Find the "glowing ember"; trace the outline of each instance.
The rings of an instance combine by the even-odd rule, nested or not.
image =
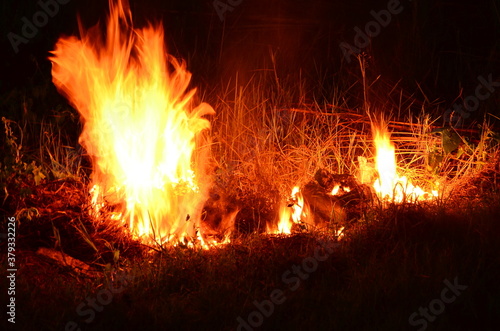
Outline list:
[[[342,225],[340,228],[335,231],[335,235],[339,241],[343,238],[345,234],[344,231],[345,228]]]
[[[92,192],[94,208],[98,210],[105,203],[114,207],[116,215],[126,222],[137,235],[155,239],[162,242],[197,238],[201,211],[206,197],[207,184],[200,181],[204,174],[203,160],[193,160],[194,156],[201,157],[202,153],[192,154],[203,137],[200,133],[210,127],[210,123],[202,116],[215,113],[210,106],[203,103],[196,107],[191,104],[195,90],[187,91],[191,76],[182,63],[167,55],[164,40],[162,25],[136,29],[131,27],[132,17],[126,0],[110,0],[110,12],[104,39],[98,25],[86,31],[81,27],[81,38],[67,37],[59,39],[51,57],[53,81],[60,92],[64,94],[80,113],[84,121],[84,128],[79,140],[92,158],[93,168],[93,185]]]
[[[348,187],[342,187],[339,185],[335,185],[330,194],[333,196],[334,196],[342,192],[343,194],[343,192],[347,193],[350,192],[350,188]]]
[[[340,185],[337,185],[332,189],[331,194],[331,195],[335,195],[339,192],[340,188]]]
[[[397,167],[394,144],[390,140],[390,136],[386,129],[384,123],[379,127],[372,125],[374,133],[374,140],[376,148],[376,169],[378,173],[378,177],[373,186],[376,192],[381,200],[387,200],[395,202],[427,200],[437,196],[437,192],[433,191],[431,195],[420,188],[411,184],[405,176],[400,177],[397,171]]]

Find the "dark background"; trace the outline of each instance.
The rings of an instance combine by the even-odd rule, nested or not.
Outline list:
[[[354,26],[364,29],[366,23],[374,19],[369,11],[386,9],[389,1],[265,0],[244,0],[232,10],[225,13],[225,21],[221,22],[211,0],[164,1],[156,0],[137,1],[130,0],[135,26],[142,27],[148,21],[164,23],[169,52],[187,60],[189,70],[193,72],[193,82],[206,92],[215,92],[238,74],[238,80],[243,85],[258,72],[275,70],[279,78],[301,77],[312,92],[328,97],[336,87],[341,89],[350,83],[340,86],[341,79],[359,81],[360,74],[358,61],[347,63],[342,59],[341,42],[354,43]],[[473,1],[415,0],[402,0],[403,12],[392,17],[391,23],[372,39],[371,45],[364,50],[368,55],[368,78],[373,80],[380,75],[387,86],[397,85],[413,93],[419,91],[419,99],[440,100],[444,110],[462,97],[473,94],[479,74],[485,77],[491,73],[495,81],[499,79],[500,51],[500,0]],[[37,1],[4,1],[1,14],[0,105],[2,113],[15,120],[19,119],[22,103],[38,116],[56,109],[65,100],[58,96],[51,83],[49,53],[60,36],[78,34],[77,15],[80,15],[84,26],[89,27],[100,21],[104,23],[108,10],[108,3],[104,0],[71,0],[68,4],[60,5],[59,12],[26,44],[21,44],[19,52],[15,53],[7,38],[9,31],[21,35],[23,15],[31,21],[34,14],[41,9]],[[489,102],[500,101],[499,92]]]

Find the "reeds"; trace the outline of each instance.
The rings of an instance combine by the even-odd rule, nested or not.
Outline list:
[[[401,96],[398,104],[391,104],[381,97],[373,102],[367,101],[357,109],[350,109],[343,105],[300,102],[304,99],[300,92],[303,82],[296,82],[295,88],[284,90],[282,85],[277,86],[278,79],[267,80],[257,76],[244,86],[228,87],[215,106],[217,115],[213,123],[214,156],[218,166],[218,172],[225,188],[237,187],[251,194],[265,194],[278,191],[281,197],[289,196],[292,186],[304,184],[312,179],[315,172],[322,167],[335,174],[359,174],[358,157],[363,157],[373,163],[375,150],[370,122],[377,121],[380,115],[384,114],[391,137],[396,147],[398,171],[415,184],[430,189],[439,189],[441,197],[447,197],[466,181],[480,174],[488,164],[498,157],[498,147],[494,137],[494,131],[487,119],[479,126],[472,122],[470,128],[457,129],[441,127],[433,104],[420,103],[412,96],[399,91]],[[449,144],[448,137],[443,135],[443,130],[451,131],[459,143],[451,152],[442,145]],[[286,91],[287,95],[277,99],[274,91]],[[392,87],[388,93],[398,93],[398,87]],[[415,112],[415,107],[422,107],[419,112]],[[372,90],[366,96],[375,95]],[[237,174],[230,178],[226,174]],[[365,107],[371,108],[369,112],[365,111]]]

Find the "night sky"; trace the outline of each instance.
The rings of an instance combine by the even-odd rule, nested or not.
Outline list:
[[[359,79],[359,65],[356,60],[347,63],[340,45],[344,43],[355,46],[356,31],[366,31],[367,26],[375,29],[369,45],[357,48],[369,55],[369,73],[372,79],[380,75],[388,85],[397,84],[410,91],[415,91],[418,84],[427,98],[443,100],[443,107],[449,107],[461,93],[470,94],[476,85],[478,76],[492,74],[494,80],[499,79],[500,55],[500,1],[429,1],[373,1],[281,0],[275,1],[253,0],[211,1],[166,1],[154,0],[138,1],[130,0],[135,26],[140,27],[150,21],[164,23],[169,52],[188,61],[188,69],[193,72],[193,82],[201,87],[212,86],[229,81],[238,71],[240,81],[244,84],[256,71],[273,69],[270,53],[275,57],[276,69],[279,77],[300,76],[318,89],[335,87],[337,77],[344,75]],[[2,1],[0,89],[3,107],[23,95],[34,99],[33,104],[51,108],[60,100],[37,95],[37,87],[46,85],[52,95],[55,90],[50,87],[50,63],[47,58],[59,36],[78,33],[77,15],[86,28],[106,19],[108,8],[107,1],[60,0],[53,16],[44,21],[41,4],[53,2],[50,0],[40,1]],[[15,35],[21,37],[26,20],[32,22],[36,18],[42,19],[38,31],[13,48],[11,39]],[[375,15],[394,8],[388,23],[376,30]]]

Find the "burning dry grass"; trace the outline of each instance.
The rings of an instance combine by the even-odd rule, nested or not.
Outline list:
[[[272,83],[257,80],[243,88],[236,88],[221,95],[214,106],[217,116],[212,120],[214,185],[202,216],[209,229],[219,229],[219,240],[233,231],[233,238],[255,232],[265,232],[269,226],[278,222],[280,212],[295,186],[301,187],[318,179],[313,177],[322,169],[332,174],[353,175],[360,182],[373,183],[376,177],[374,160],[375,152],[372,126],[377,117],[335,105],[293,104],[293,99],[302,100],[301,95],[273,93]],[[440,128],[429,114],[416,117],[409,116],[398,120],[388,118],[387,126],[396,149],[397,171],[411,182],[428,189],[436,189],[440,195],[432,202],[452,206],[459,197],[466,200],[479,199],[491,192],[498,192],[498,138],[486,121],[478,128],[460,129]],[[29,168],[22,159],[11,160],[12,166],[4,168],[7,197],[6,207],[21,220],[34,218],[47,223],[56,220],[56,224],[75,224],[76,230],[79,222],[92,233],[107,234],[103,227],[116,223],[105,209],[94,221],[88,212],[89,195],[82,192],[89,182],[85,175],[81,181],[83,164],[88,162],[62,142],[61,132],[46,124],[40,136],[39,156],[34,163],[42,165]],[[378,199],[368,199],[365,204],[354,213],[350,213],[342,226],[351,226],[369,219],[370,209],[379,208]],[[11,129],[7,134],[6,140],[11,142],[12,153],[21,153]],[[271,86],[267,91],[261,86]]]
[[[316,102],[306,84],[299,80],[284,81],[273,69],[256,73],[253,80],[242,86],[239,81],[207,97],[217,113],[210,120],[212,127],[212,159],[202,166],[213,166],[213,185],[202,215],[208,233],[219,242],[231,232],[231,242],[205,250],[196,245],[145,245],[134,237],[126,226],[116,220],[112,204],[106,205],[96,214],[88,191],[90,184],[90,159],[62,124],[4,122],[3,160],[0,166],[2,212],[17,219],[17,264],[19,268],[17,290],[19,328],[24,330],[61,329],[72,320],[89,329],[189,329],[235,330],[238,316],[247,316],[276,289],[282,290],[286,299],[263,323],[263,329],[407,329],[409,314],[441,293],[443,280],[457,277],[470,288],[455,304],[446,307],[446,317],[437,319],[434,326],[439,329],[478,328],[482,325],[497,325],[496,313],[500,307],[498,242],[500,209],[499,186],[500,163],[499,136],[487,121],[460,129],[439,127],[439,109],[428,102],[422,105],[395,86],[376,91],[375,101],[362,72],[362,83],[355,86],[336,84],[334,94],[324,97],[326,103]],[[375,181],[375,144],[371,127],[380,113],[385,113],[391,140],[396,146],[397,172],[417,185],[440,192],[436,200],[415,202],[403,199],[402,203],[384,203],[371,190],[360,204],[338,198],[347,217],[322,231],[295,223],[292,235],[265,235],[269,224],[276,225],[294,187],[325,188],[318,184],[318,170],[333,175],[352,176],[362,183]],[[95,297],[119,271],[126,271],[135,280],[98,313],[90,325],[76,309],[89,297]],[[335,250],[306,277],[283,280],[283,275],[313,256],[321,241],[335,244]],[[335,205],[327,192],[320,192],[310,205]],[[350,93],[360,87],[364,100],[355,108]],[[77,268],[64,262],[66,258],[76,259],[85,266]],[[345,229],[341,241],[335,233],[341,226]],[[0,232],[7,232],[5,222],[0,225]]]
[[[225,94],[215,106],[217,113],[213,129],[215,158],[217,162],[216,179],[217,189],[230,197],[231,202],[242,204],[263,201],[268,205],[277,205],[288,198],[293,187],[302,186],[314,180],[314,175],[322,168],[333,174],[352,174],[361,182],[373,182],[377,177],[375,170],[375,143],[371,128],[372,124],[378,122],[377,115],[370,116],[361,111],[350,110],[337,105],[301,104],[276,104],[272,97],[266,98],[261,86],[266,86],[261,81]],[[482,192],[490,191],[498,192],[498,138],[486,121],[480,125],[466,129],[441,128],[431,116],[425,113],[416,117],[409,115],[400,119],[388,119],[387,127],[392,141],[396,147],[397,173],[407,178],[409,182],[431,191],[436,191],[435,203],[451,202],[459,192],[472,187],[468,184],[479,178],[484,184],[489,183],[488,189],[482,188]],[[270,212],[261,212],[264,218],[274,217],[279,212],[275,209]],[[238,215],[235,223],[244,218],[249,215]],[[465,195],[470,198],[475,194],[469,193]],[[406,203],[413,199],[408,196]]]
[[[281,279],[284,272],[314,253],[320,239],[336,240],[334,231],[313,231],[285,236],[262,235],[267,224],[277,222],[281,204],[287,200],[293,187],[317,181],[315,174],[322,169],[331,174],[359,175],[361,156],[374,168],[375,151],[370,118],[364,111],[349,109],[345,104],[327,105],[299,102],[305,98],[264,81],[258,81],[222,94],[214,105],[216,116],[212,121],[214,185],[203,215],[204,221],[225,229],[234,223],[231,243],[206,250],[166,245],[148,247],[139,242],[112,217],[112,210],[104,208],[98,217],[91,216],[88,173],[85,168],[86,156],[75,153],[61,137],[60,131],[48,126],[43,129],[36,157],[25,155],[14,133],[6,132],[10,158],[3,161],[2,176],[5,214],[16,216],[19,225],[20,271],[20,302],[25,303],[26,312],[36,311],[36,319],[26,315],[20,317],[27,329],[56,328],[73,319],[82,322],[75,309],[85,297],[102,287],[110,273],[122,270],[132,273],[135,279],[124,295],[117,296],[92,325],[97,329],[109,329],[109,325],[126,329],[169,327],[180,329],[234,329],[236,318],[253,311],[253,300],[263,301],[276,287],[286,291],[287,300],[264,325],[270,329],[323,328],[357,329],[380,325],[384,328],[400,329],[407,326],[407,315],[440,292],[443,279],[465,274],[464,282],[481,288],[463,299],[465,303],[451,310],[451,317],[442,324],[457,326],[463,319],[488,318],[485,312],[467,311],[467,307],[481,303],[484,297],[491,306],[498,305],[498,292],[482,290],[496,284],[498,259],[499,157],[498,138],[489,125],[452,130],[439,127],[429,114],[388,118],[388,129],[395,145],[398,171],[422,187],[430,187],[438,181],[440,196],[435,200],[416,203],[383,204],[376,198],[370,199],[344,222],[345,234],[337,251],[293,292]],[[91,277],[34,253],[39,247],[53,248],[85,263],[99,274]],[[59,293],[50,298],[50,310],[43,299],[53,293]],[[60,307],[55,314],[51,306]]]
[[[215,113],[205,102],[196,107],[189,85],[191,76],[184,63],[166,54],[163,28],[159,23],[137,29],[132,23],[132,14],[127,1],[112,1],[105,34],[98,26],[87,30],[80,26],[80,36],[59,38],[51,57],[53,81],[57,88],[80,113],[84,126],[79,138],[92,162],[92,202],[97,222],[111,212],[140,237],[173,244],[207,240],[203,235],[223,233],[225,239],[234,227],[238,233],[262,232],[282,217],[286,198],[294,187],[314,187],[318,171],[326,171],[331,174],[355,176],[360,184],[375,188],[378,198],[379,202],[414,202],[421,199],[447,199],[458,179],[472,177],[487,163],[495,147],[489,129],[483,126],[478,145],[466,140],[466,136],[452,128],[438,128],[426,114],[415,118],[401,113],[415,114],[415,101],[400,92],[398,104],[390,104],[399,87],[388,88],[388,97],[373,99],[373,87],[380,77],[368,82],[366,57],[360,55],[361,80],[362,108],[353,109],[348,106],[348,93],[329,96],[332,102],[321,104],[306,101],[311,93],[303,81],[294,81],[290,87],[278,76],[273,56],[273,70],[256,72],[254,79],[243,86],[237,82],[218,98],[213,126],[213,159],[208,159],[207,146],[200,143],[210,125],[209,118]],[[52,177],[72,176],[61,164],[75,166],[69,152],[64,153],[46,146],[47,139],[58,139],[52,131],[41,134],[40,157],[48,160]],[[319,197],[332,194],[338,187],[322,187],[326,192],[314,192],[314,196],[305,198],[302,214],[307,214],[307,204]],[[47,176],[33,164],[26,172],[32,172],[36,185]],[[332,202],[330,197],[323,199],[339,210],[352,201]],[[364,210],[338,219],[355,223]],[[209,193],[212,173],[207,170],[212,163],[216,163],[214,188]],[[378,116],[386,112],[387,127]],[[100,207],[109,208],[101,214]],[[416,193],[408,192],[411,186]]]

